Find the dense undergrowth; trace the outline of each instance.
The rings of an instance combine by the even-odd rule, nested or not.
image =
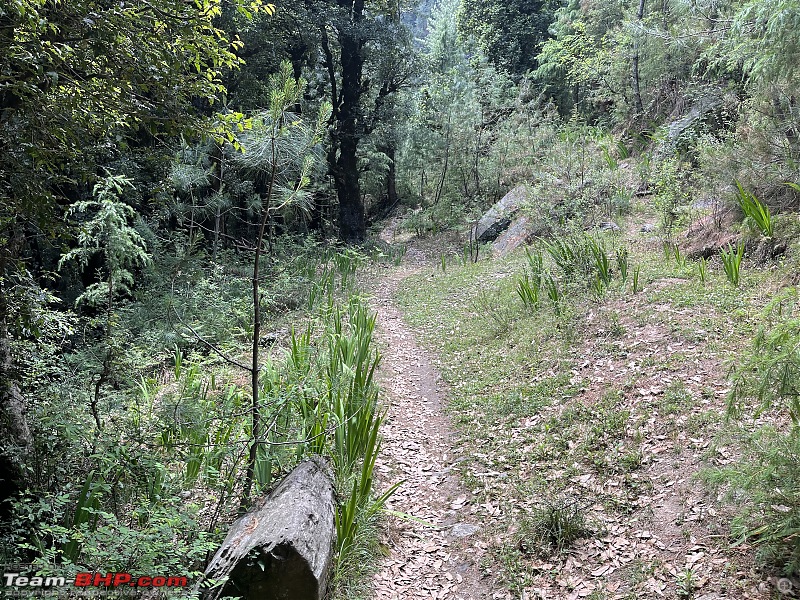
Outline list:
[[[183,574],[195,582],[226,533],[228,524],[249,501],[242,490],[252,438],[246,350],[252,342],[252,307],[248,301],[247,265],[234,255],[220,255],[216,260],[187,244],[181,253],[180,238],[175,241],[176,259],[166,251],[141,273],[145,280],[131,302],[102,317],[114,323],[96,346],[79,343],[96,322],[66,311],[59,320],[43,321],[40,341],[17,348],[31,367],[27,387],[37,393],[30,409],[37,442],[30,464],[32,485],[13,505],[13,526],[4,531],[3,561],[32,562],[39,573],[68,577],[84,571]],[[304,457],[317,454],[329,457],[338,490],[336,567],[331,589],[342,597],[361,586],[374,549],[374,535],[368,533],[385,498],[372,497],[372,468],[381,444],[379,430],[382,419],[374,373],[381,358],[372,341],[375,318],[357,289],[356,272],[368,258],[355,250],[330,248],[310,238],[301,241],[285,239],[269,258],[263,275],[270,284],[262,301],[267,352],[258,377],[263,428],[254,471],[254,494],[265,492]],[[114,352],[113,366],[101,377],[105,352]],[[63,373],[51,371],[57,355],[61,356]],[[171,272],[168,282],[154,274]],[[62,350],[71,339],[77,349]]]

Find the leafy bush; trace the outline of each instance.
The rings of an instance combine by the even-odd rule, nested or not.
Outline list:
[[[689,195],[685,183],[682,179],[679,160],[674,157],[668,157],[659,163],[652,173],[655,195],[654,202],[660,213],[662,227],[667,236],[671,237],[676,226],[680,224],[681,209],[688,203]]]
[[[31,464],[44,473],[36,489],[13,505],[15,528],[2,555],[10,561],[32,556],[40,567],[59,563],[66,572],[107,568],[143,572],[167,566],[172,571],[194,573],[222,539],[222,523],[233,518],[239,508],[246,447],[252,435],[247,413],[248,393],[231,373],[234,364],[217,365],[217,352],[233,356],[252,339],[252,328],[246,331],[249,291],[235,258],[224,265],[204,262],[206,257],[185,256],[179,259],[171,281],[154,280],[140,301],[117,309],[126,317],[115,336],[125,336],[126,355],[145,358],[130,361],[130,374],[114,382],[120,389],[103,394],[102,419],[114,427],[95,428],[89,407],[86,371],[96,367],[83,353],[39,352],[40,358],[64,360],[75,382],[51,369],[53,384],[38,382],[36,413],[30,416],[38,444]],[[268,264],[278,294],[282,288],[309,292],[309,311],[304,328],[291,334],[285,354],[276,348],[262,365],[259,381],[261,415],[270,426],[261,437],[253,472],[255,486],[262,491],[309,453],[333,456],[341,499],[357,509],[346,537],[352,538],[389,496],[371,499],[373,457],[380,447],[380,417],[374,373],[380,358],[372,338],[376,318],[355,293],[355,274],[365,259],[360,252],[332,250],[311,242],[301,245],[292,256],[281,256],[278,242]],[[175,330],[188,333],[185,340],[172,331],[173,347],[166,353],[166,334],[144,331],[167,307]],[[216,348],[209,357],[192,343],[189,326]],[[358,497],[351,503],[348,496],[356,480]],[[361,546],[358,540],[339,545],[346,550]],[[50,456],[70,467],[65,473]],[[63,339],[59,325],[52,333]],[[343,565],[349,560],[343,555],[336,559]],[[265,310],[265,321],[276,314]]]

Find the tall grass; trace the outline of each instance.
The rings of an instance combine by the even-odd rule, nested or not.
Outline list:
[[[624,285],[627,280],[629,268],[629,253],[627,248],[621,248],[616,250],[616,259],[617,265],[620,275],[621,280]]]
[[[784,426],[763,426],[754,430],[751,422],[746,427],[747,453],[739,464],[712,473],[710,478],[730,484],[748,493],[742,516],[736,521],[740,540],[753,543],[758,549],[757,555],[763,563],[779,567],[787,577],[800,574],[800,466],[797,459],[800,454],[800,391],[797,383],[800,379],[800,321],[797,310],[797,289],[791,289],[772,302],[768,307],[765,322],[755,337],[750,351],[739,354],[733,373],[733,383],[728,398],[728,415],[738,419],[746,409],[756,417],[769,410],[778,410],[789,423]],[[790,305],[788,312],[785,303]]]
[[[765,237],[772,238],[774,230],[774,223],[769,208],[763,203],[752,193],[744,189],[740,182],[736,180],[736,198],[739,206],[746,218],[750,220],[754,223]]]
[[[726,249],[720,249],[721,257],[725,273],[728,280],[733,286],[738,287],[740,282],[740,271],[744,248],[743,244],[739,242],[735,250],[730,243]]]
[[[527,309],[535,311],[539,305],[540,286],[539,281],[530,277],[527,273],[517,279],[516,291],[518,295]]]
[[[587,237],[586,242],[592,257],[594,261],[594,265],[596,273],[596,281],[600,283],[602,287],[606,287],[610,284],[612,279],[611,270],[611,263],[607,252],[604,245],[599,241],[591,237]]]

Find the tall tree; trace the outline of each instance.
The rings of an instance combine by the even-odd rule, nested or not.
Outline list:
[[[360,241],[365,237],[366,229],[364,207],[361,195],[357,157],[358,146],[364,134],[364,121],[361,103],[365,89],[363,80],[365,32],[363,27],[365,0],[337,0],[337,4],[341,10],[337,25],[340,52],[341,86],[338,98],[333,99],[335,126],[333,133],[334,146],[339,150],[333,170],[339,204],[339,226],[342,239],[348,242]]]
[[[543,43],[549,38],[548,29],[553,20],[554,11],[560,3],[552,0],[463,0],[459,14],[459,27],[461,31],[475,39],[479,46],[496,67],[518,78],[537,66],[536,57]]]
[[[322,64],[328,78],[327,87],[333,110],[331,117],[331,144],[328,156],[329,169],[334,180],[339,207],[338,224],[341,239],[347,242],[357,242],[365,239],[366,223],[359,164],[359,150],[363,139],[376,129],[379,112],[384,115],[391,102],[391,97],[404,85],[408,84],[410,71],[402,67],[403,61],[395,61],[391,68],[382,68],[393,62],[385,60],[387,56],[407,56],[401,49],[411,43],[407,34],[387,36],[386,31],[400,32],[396,16],[398,11],[396,2],[375,2],[367,6],[365,0],[335,0],[335,2],[311,1],[308,5],[309,10],[316,11],[323,57]]]
[[[21,457],[30,444],[24,408],[10,351],[10,338],[27,334],[15,313],[28,310],[11,302],[10,282],[34,284],[28,273],[26,258],[33,240],[45,240],[64,229],[64,206],[90,181],[96,178],[98,158],[112,156],[127,147],[134,136],[152,136],[202,127],[194,106],[198,98],[212,104],[223,90],[220,71],[241,64],[236,52],[240,46],[215,26],[214,19],[220,15],[222,0],[155,0],[133,3],[110,3],[97,0],[18,0],[0,5],[0,417],[2,495],[9,494],[22,476]],[[233,0],[233,5],[246,18],[262,7],[261,0]]]

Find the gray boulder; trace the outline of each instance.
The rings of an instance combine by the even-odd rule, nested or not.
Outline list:
[[[615,233],[620,231],[620,227],[616,223],[611,221],[601,223],[598,227],[600,231],[607,232],[611,232]]]
[[[509,192],[497,203],[490,208],[479,220],[474,231],[474,235],[478,242],[489,242],[495,240],[502,232],[508,228],[511,223],[513,218],[529,195],[524,184],[516,187]]]
[[[703,121],[708,115],[722,106],[723,102],[721,97],[714,95],[707,95],[697,99],[686,114],[680,118],[669,123],[667,128],[666,151],[671,152],[676,148],[682,137],[690,131],[696,125]]]
[[[521,216],[514,221],[492,244],[492,249],[495,254],[502,257],[506,255],[518,247],[529,242],[534,236],[534,226],[527,217]]]

